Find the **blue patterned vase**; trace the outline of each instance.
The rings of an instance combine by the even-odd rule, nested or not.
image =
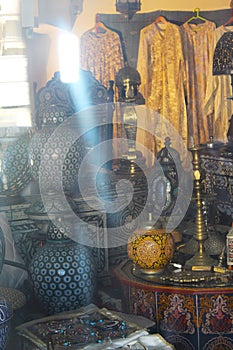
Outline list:
[[[88,305],[92,302],[95,288],[95,265],[92,253],[91,248],[77,243],[68,238],[71,227],[68,225],[64,227],[64,222],[61,227],[51,223],[48,228],[47,241],[43,247],[37,251],[32,260],[30,266],[30,270],[33,286],[35,298],[40,302],[42,308],[46,314],[55,314],[60,312],[74,310],[80,307]]]
[[[12,317],[13,313],[13,311],[10,305],[0,296],[0,350],[2,350],[6,348],[8,338],[10,327],[10,321]]]

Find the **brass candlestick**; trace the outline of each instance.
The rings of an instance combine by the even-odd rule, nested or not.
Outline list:
[[[199,154],[201,147],[195,146],[190,149],[193,159],[192,163],[193,163],[194,186],[194,190],[196,194],[196,198],[197,212],[194,237],[198,244],[198,249],[194,256],[185,262],[184,269],[200,271],[210,271],[213,266],[216,265],[216,261],[207,254],[205,250],[204,243],[208,237],[205,225],[202,211],[201,188],[200,158]]]

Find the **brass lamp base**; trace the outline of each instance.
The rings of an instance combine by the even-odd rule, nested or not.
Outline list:
[[[216,265],[216,261],[207,254],[205,250],[204,244],[208,237],[205,226],[203,216],[202,210],[201,187],[200,159],[199,155],[200,147],[194,147],[189,150],[192,152],[193,158],[194,185],[194,187],[196,194],[196,204],[197,206],[196,221],[194,237],[198,245],[198,250],[193,257],[186,261],[184,268],[185,269],[193,271],[210,271]]]
[[[207,255],[205,252],[201,252],[199,250],[196,254],[185,263],[184,268],[185,270],[198,271],[211,271],[213,266],[216,264],[216,260]]]
[[[141,167],[144,168],[146,159],[142,156],[141,152],[137,151],[130,153],[123,155],[123,157],[120,161],[120,167],[119,171],[124,173],[131,174],[137,173],[138,171],[142,172]]]

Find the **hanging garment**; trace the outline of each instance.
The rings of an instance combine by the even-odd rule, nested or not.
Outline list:
[[[214,48],[214,38],[216,26],[214,22],[206,21],[200,24],[188,23],[186,22],[180,27],[185,64],[184,68],[186,72],[187,80],[187,101],[188,123],[188,132],[191,143],[195,145],[208,142],[209,138],[212,134],[212,121],[208,119],[205,113],[204,108],[207,92],[207,83],[209,80],[213,80],[212,69],[212,64]]]
[[[229,125],[229,120],[233,112],[233,107],[232,100],[228,98],[232,96],[231,75],[214,75],[213,80],[209,80],[206,99],[205,104],[205,114],[213,120],[213,134],[214,140],[223,142],[227,142],[227,133]],[[215,48],[218,41],[225,33],[229,32],[233,32],[233,26],[228,26],[220,25],[215,31]]]
[[[80,41],[80,67],[85,70],[91,71],[94,77],[103,85],[108,88],[109,84],[109,80],[115,80],[115,75],[120,69],[124,67],[124,60],[123,56],[122,47],[119,35],[115,32],[109,29],[105,30],[105,32],[98,32],[95,30],[90,29],[82,34]]]
[[[171,137],[172,146],[178,150],[180,141],[187,145],[188,136],[187,121],[187,116],[184,89],[186,85],[185,80],[184,68],[184,63],[180,33],[178,26],[167,21],[166,23],[153,23],[142,29],[140,35],[138,58],[138,64],[137,68],[141,76],[142,83],[140,89],[146,101],[147,106],[160,114],[160,124],[156,125],[154,131],[156,139],[156,146],[158,152],[163,146],[164,141],[167,136]],[[170,133],[173,128],[173,134]]]

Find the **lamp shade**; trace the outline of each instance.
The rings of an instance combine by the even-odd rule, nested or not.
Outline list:
[[[213,75],[229,75],[233,74],[233,32],[227,32],[222,35],[222,36],[218,41],[215,48],[213,60]]]

